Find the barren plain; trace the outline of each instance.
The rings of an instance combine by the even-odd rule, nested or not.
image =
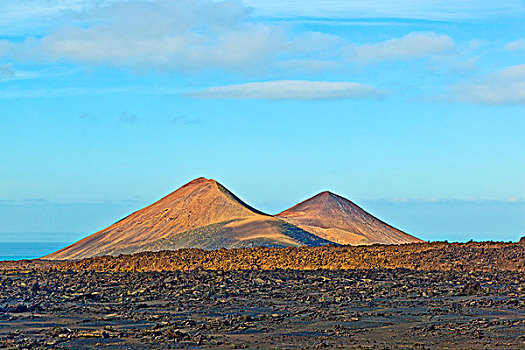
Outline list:
[[[260,248],[207,251],[192,249],[169,252],[144,253],[63,262],[38,260],[0,263],[0,347],[11,349],[87,349],[95,347],[129,349],[216,348],[275,349],[343,348],[358,349],[523,349],[525,345],[525,244],[487,242],[460,244],[436,243],[384,246],[380,245],[355,247],[343,246],[284,248]]]

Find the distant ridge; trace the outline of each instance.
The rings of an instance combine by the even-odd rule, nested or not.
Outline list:
[[[384,244],[419,243],[423,241],[399,230],[374,217],[352,202],[338,195],[328,191],[324,191],[276,215],[286,221],[327,240],[340,244],[350,244],[350,245],[379,243]]]
[[[331,243],[294,225],[255,209],[245,203],[219,183],[213,180],[200,177],[190,182],[156,202],[140,210],[133,213],[110,226],[67,247],[44,257],[44,259],[78,259],[96,256],[126,254],[145,251],[172,250],[182,248],[195,248],[210,249],[261,246],[279,247],[307,245],[311,246],[324,245]]]

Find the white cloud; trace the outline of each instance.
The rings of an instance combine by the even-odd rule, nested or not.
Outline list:
[[[523,39],[519,39],[508,43],[504,46],[504,49],[508,51],[525,50],[525,40]]]
[[[458,75],[468,75],[475,71],[478,67],[477,62],[479,57],[466,57],[458,55],[453,55],[449,56],[436,57],[429,61],[427,66],[433,73],[440,72],[444,72],[449,74]]]
[[[58,22],[63,23],[69,13],[81,11],[88,6],[92,6],[93,0],[1,0],[0,7],[0,35],[22,35],[30,32],[34,34],[41,34],[45,32],[47,28],[54,25]],[[101,4],[104,0],[95,0]]]
[[[11,88],[0,90],[0,99],[32,98],[67,97],[76,96],[117,94],[164,95],[184,95],[195,98],[212,99],[257,99],[280,100],[290,99],[295,100],[340,99],[379,98],[386,96],[388,92],[373,86],[350,82],[331,82],[296,80],[273,81],[250,83],[238,85],[220,86],[197,91],[185,92],[179,88],[142,86],[101,87],[95,88],[79,87],[48,89],[16,90]],[[139,118],[122,112],[120,121],[134,121]]]
[[[431,32],[413,32],[401,37],[391,39],[383,42],[351,46],[347,47],[347,54],[350,60],[363,63],[374,62],[379,62],[391,60],[397,60],[420,59],[426,57],[451,53],[455,50],[455,43],[451,37]]]
[[[510,67],[471,81],[463,83],[453,86],[450,90],[451,99],[462,102],[475,103],[489,105],[525,105],[525,64]]]
[[[55,77],[69,74],[74,71],[70,69],[63,69],[59,67],[52,69],[35,70],[31,71],[23,70],[15,70],[13,63],[7,63],[5,64],[0,64],[0,81],[26,80],[34,79],[41,77]]]
[[[273,58],[288,50],[294,50],[287,33],[279,26],[252,22],[249,19],[249,10],[236,1],[188,0],[171,1],[167,0],[134,1],[101,2],[74,15],[79,20],[76,25],[55,28],[41,38],[28,38],[23,44],[3,43],[4,52],[19,59],[67,60],[86,64],[124,66],[142,69],[190,70],[211,69],[247,69]]]
[[[273,18],[283,18],[304,20],[305,18],[316,19],[331,19],[396,18],[436,20],[457,20],[481,18],[515,17],[525,14],[525,7],[522,0],[509,0],[497,2],[486,0],[457,0],[453,2],[446,0],[398,0],[393,7],[391,0],[354,0],[350,1],[336,0],[283,0],[276,2],[265,0],[236,0],[245,7],[253,8],[255,15]],[[0,5],[0,32],[9,32],[26,29],[40,29],[71,13],[82,13],[96,5],[105,6],[113,4],[158,2],[155,0],[18,0],[1,0]]]
[[[249,9],[237,1],[190,0],[108,1],[87,2],[78,0],[73,10],[68,11],[62,10],[64,3],[59,1],[57,7],[69,15],[69,20],[60,21],[44,35],[37,37],[28,37],[23,43],[0,40],[0,54],[12,60],[43,61],[63,61],[89,65],[100,65],[131,68],[137,70],[178,71],[190,73],[213,70],[248,72],[252,75],[276,70],[289,72],[288,67],[298,73],[336,70],[355,63],[362,64],[392,60],[406,60],[454,54],[455,43],[449,36],[428,32],[414,32],[404,36],[377,43],[349,45],[343,37],[319,32],[293,31],[285,24],[254,21]]]
[[[278,81],[273,81],[249,83],[244,84],[213,87],[187,94],[192,97],[211,99],[253,99],[276,100],[307,100],[340,99],[379,98],[385,96],[386,92],[376,87],[368,85],[352,82],[335,82],[315,81],[293,80],[282,80]]]
[[[9,64],[0,65],[0,80],[9,80],[14,78],[15,76],[15,72],[12,64],[9,63]]]
[[[350,1],[334,0],[282,0],[278,1],[258,0],[244,0],[243,2],[255,8],[256,13],[263,16],[278,17],[284,17],[345,18],[407,18],[433,20],[458,20],[462,19],[512,17],[522,15],[525,11],[522,0],[509,0],[497,2],[489,0],[457,0],[453,1],[445,0],[399,0],[394,3],[390,0],[354,0]]]

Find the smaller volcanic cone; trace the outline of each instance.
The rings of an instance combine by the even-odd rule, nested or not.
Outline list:
[[[286,221],[318,236],[327,240],[340,244],[358,245],[379,243],[386,244],[419,243],[423,241],[399,230],[374,217],[352,202],[331,192],[325,191],[286,210],[276,215]]]

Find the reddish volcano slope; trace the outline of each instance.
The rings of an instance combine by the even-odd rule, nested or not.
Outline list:
[[[242,201],[216,181],[203,178],[197,178],[155,203],[134,213],[112,225],[67,247],[45,257],[43,259],[77,259],[96,256],[126,254],[145,251],[169,250],[183,248],[196,248],[209,249],[259,246],[299,246],[303,245],[316,246],[330,243],[289,223],[258,211]]]
[[[276,215],[286,221],[320,237],[336,243],[353,245],[378,243],[385,244],[418,243],[423,241],[391,226],[371,215],[350,201],[333,193],[325,191]]]

